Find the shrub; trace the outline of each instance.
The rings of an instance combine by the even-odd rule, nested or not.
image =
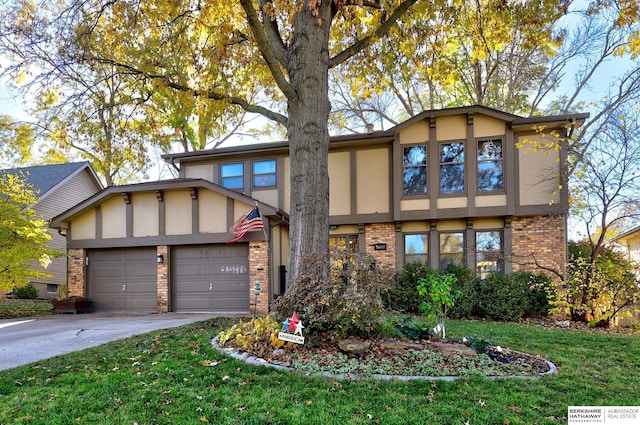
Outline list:
[[[266,317],[255,318],[247,322],[240,322],[227,330],[220,332],[220,346],[228,344],[245,351],[249,351],[265,357],[270,354],[273,350],[284,346],[285,342],[277,338],[277,336],[282,327],[281,323],[274,320],[271,316],[267,315]]]
[[[315,270],[323,270],[322,265],[328,260],[319,256],[308,256],[304,259],[306,272],[302,273],[282,297],[278,298],[274,304],[275,315],[283,320],[295,311],[305,324],[307,335],[328,332],[338,337],[353,336],[369,337],[376,333],[384,310],[382,297],[389,287],[389,282],[394,280],[394,272],[374,267],[372,259],[355,255],[331,254],[330,258],[332,266],[328,276],[319,276]]]
[[[393,310],[409,313],[420,313],[419,307],[423,299],[418,293],[417,288],[418,282],[421,278],[425,278],[429,275],[437,274],[434,270],[418,263],[410,263],[405,266],[391,286],[389,290],[384,298],[386,307]]]
[[[482,317],[492,320],[514,321],[524,317],[540,317],[548,315],[550,307],[549,301],[551,288],[551,281],[544,274],[535,275],[529,272],[519,271],[508,275],[504,275],[497,273],[492,273],[479,284],[478,301],[479,299],[478,311]]]
[[[15,297],[19,299],[36,299],[38,296],[38,292],[36,288],[30,283],[27,285],[15,288],[13,292]]]
[[[479,316],[478,307],[478,292],[480,279],[476,276],[475,272],[466,266],[456,264],[452,262],[447,265],[447,274],[455,275],[456,281],[452,287],[453,291],[459,293],[459,297],[455,301],[449,312],[449,317],[454,318],[471,318]]]
[[[602,248],[594,259],[593,248],[587,241],[582,243],[569,243],[569,249],[570,259],[568,267],[568,278],[564,286],[558,303],[560,308],[566,308],[571,315],[573,320],[586,322],[591,319],[592,323],[602,326],[609,326],[612,319],[620,315],[625,307],[636,305],[640,298],[640,292],[637,278],[634,272],[635,264],[629,261],[620,253],[607,248]]]
[[[528,308],[525,312],[525,317],[529,317],[540,318],[548,316],[555,300],[557,296],[556,286],[547,275],[541,273],[537,274],[531,274],[529,282],[529,303]]]

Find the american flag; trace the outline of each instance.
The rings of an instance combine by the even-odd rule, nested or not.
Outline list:
[[[263,229],[263,224],[261,216],[257,206],[238,220],[234,224],[231,231],[234,235],[234,237],[227,241],[226,244],[231,244],[236,242],[240,240],[247,232],[252,231],[259,230]]]

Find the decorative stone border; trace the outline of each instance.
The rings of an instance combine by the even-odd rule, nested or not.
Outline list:
[[[327,372],[312,373],[308,376],[320,376],[342,380],[360,380],[373,379],[393,381],[406,381],[417,380],[440,381],[454,381],[464,377],[460,376],[415,376],[374,374],[365,376],[354,374],[334,374]],[[250,365],[258,366],[271,367],[279,370],[292,372],[296,369],[284,366],[271,363],[261,358],[251,356],[247,353],[238,353],[234,349],[221,347],[218,343],[220,336],[216,336],[211,342],[213,348],[217,351]],[[488,376],[483,377],[488,380],[505,379],[539,380],[542,378],[557,373],[557,367],[551,362],[545,359],[549,369],[548,371],[537,375]],[[528,354],[510,350],[519,354],[528,355]]]

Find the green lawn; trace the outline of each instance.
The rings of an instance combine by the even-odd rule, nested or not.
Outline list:
[[[466,424],[566,424],[567,407],[571,405],[637,405],[640,399],[640,337],[554,330],[531,326],[485,322],[450,321],[447,327],[451,337],[460,338],[466,335],[482,336],[499,345],[547,357],[559,367],[559,374],[536,381],[508,379],[490,381],[481,378],[463,379],[453,382],[427,382],[340,381],[277,371],[269,368],[251,367],[215,352],[210,345],[211,338],[231,323],[223,318],[174,329],[154,332],[0,373],[0,424],[192,424],[205,423],[228,424]]]
[[[27,317],[39,315],[47,315],[52,314],[53,307],[50,301],[38,300],[5,299],[0,299],[0,319],[5,319],[21,317]]]

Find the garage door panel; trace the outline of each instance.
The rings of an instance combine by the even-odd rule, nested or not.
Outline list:
[[[249,304],[248,246],[244,244],[222,245],[177,247],[172,250],[172,264],[174,288],[174,311],[191,312],[217,311],[222,312],[249,312]]]
[[[157,312],[157,293],[156,248],[133,248],[129,249],[94,250],[88,251],[89,261],[87,275],[87,295],[94,303],[94,309],[99,310],[142,312]]]

